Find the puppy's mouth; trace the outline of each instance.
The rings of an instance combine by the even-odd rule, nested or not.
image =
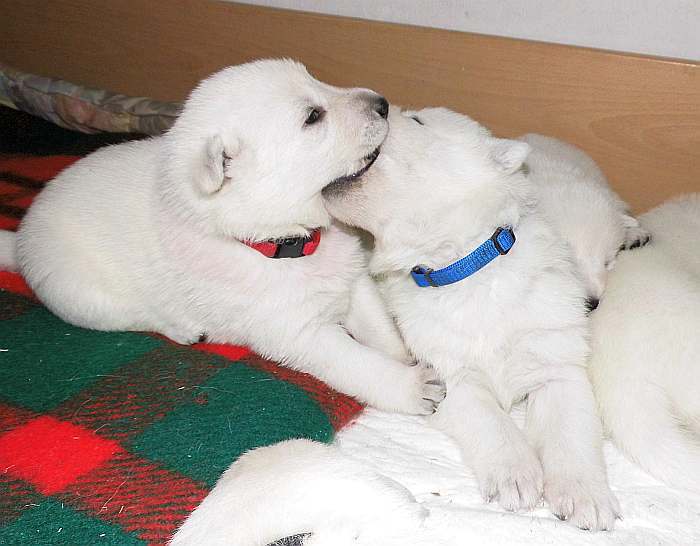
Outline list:
[[[335,179],[323,188],[324,195],[333,194],[347,187],[351,183],[360,179],[371,167],[380,155],[380,145],[369,154],[364,157],[365,165],[361,168],[353,173]]]

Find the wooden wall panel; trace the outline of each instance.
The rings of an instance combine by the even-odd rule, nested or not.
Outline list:
[[[504,136],[538,131],[574,142],[592,154],[612,179],[613,184],[638,212],[680,192],[700,191],[700,64],[526,41],[201,0],[4,0],[0,29],[0,60],[23,70],[134,95],[144,95],[166,100],[181,100],[196,81],[223,66],[261,57],[288,56],[302,60],[317,77],[337,85],[363,85],[383,92],[391,101],[406,105],[444,105],[468,113]]]

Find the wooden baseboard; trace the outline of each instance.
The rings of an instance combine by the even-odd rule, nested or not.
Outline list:
[[[700,64],[511,39],[218,2],[192,0],[5,0],[0,25],[0,60],[23,70],[133,95],[143,95],[165,100],[181,100],[199,79],[225,66],[261,57],[292,57],[303,61],[317,77],[337,85],[362,85],[382,92],[393,102],[411,106],[442,105],[470,114],[503,136],[537,131],[574,142],[591,154],[601,165],[615,187],[637,212],[648,208],[675,194],[700,190]]]

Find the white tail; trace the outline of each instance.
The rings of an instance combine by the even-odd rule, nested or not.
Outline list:
[[[306,533],[313,534],[304,544],[342,546],[359,544],[352,539],[357,529],[373,534],[368,529],[379,528],[381,540],[370,543],[386,545],[405,544],[420,526],[427,512],[403,486],[340,454],[335,447],[306,440],[291,440],[268,447],[260,448],[243,455],[222,476],[216,486],[173,537],[170,546],[226,545],[247,546],[263,546],[285,537]],[[403,536],[402,542],[387,541],[385,536],[400,531]]]

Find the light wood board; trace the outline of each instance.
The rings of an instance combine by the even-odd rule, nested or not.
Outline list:
[[[636,211],[644,210],[675,194],[700,190],[700,64],[557,45],[218,2],[187,0],[4,0],[0,24],[0,60],[22,70],[133,95],[149,96],[165,100],[181,100],[198,80],[224,66],[262,57],[289,56],[303,61],[318,78],[337,85],[370,87],[383,93],[393,102],[411,106],[443,105],[468,113],[505,137],[536,131],[572,141],[590,153],[601,165],[615,187]]]

